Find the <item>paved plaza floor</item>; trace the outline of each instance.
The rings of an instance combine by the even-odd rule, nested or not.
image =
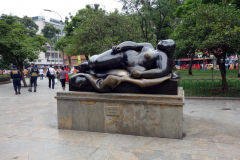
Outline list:
[[[186,99],[184,109],[184,115],[183,120],[185,137],[181,140],[151,137],[146,137],[126,135],[102,133],[64,130],[57,129],[57,105],[55,97],[57,91],[62,91],[60,83],[56,84],[55,89],[49,89],[47,85],[48,81],[45,77],[43,81],[38,79],[38,88],[36,93],[27,91],[28,88],[22,88],[22,95],[15,95],[12,84],[6,84],[0,85],[0,160],[13,159],[20,160],[45,159],[49,160],[56,159],[69,160],[73,159],[94,160],[113,160],[117,159],[130,160],[139,160],[198,159],[213,159],[217,160],[234,159],[240,159],[240,101],[234,100],[192,100]]]

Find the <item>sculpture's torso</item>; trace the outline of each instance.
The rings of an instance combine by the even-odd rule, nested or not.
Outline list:
[[[144,71],[149,69],[156,68],[154,61],[155,61],[157,57],[156,56],[156,51],[150,48],[146,47],[144,47],[139,53],[133,50],[129,50],[122,53],[123,55],[123,60],[122,60],[126,70],[128,70],[130,72],[134,70]],[[152,57],[145,58],[147,57],[146,54],[152,55],[150,56]]]

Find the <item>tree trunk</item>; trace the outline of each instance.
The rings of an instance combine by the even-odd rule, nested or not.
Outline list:
[[[85,57],[88,62],[89,58],[86,54],[85,56]]]
[[[192,75],[192,65],[195,54],[194,51],[191,56],[191,59],[189,68],[188,73],[189,71],[189,75]]]
[[[64,51],[62,49],[62,55],[63,65],[64,67]]]
[[[72,67],[73,67],[71,58],[72,57],[68,56],[69,64],[69,71],[71,72]]]
[[[217,63],[218,63],[221,74],[222,80],[222,88],[223,92],[226,92],[227,88],[226,72],[225,64],[223,63],[221,63],[221,58],[219,57],[217,57]],[[225,62],[225,53],[223,57],[223,58]]]

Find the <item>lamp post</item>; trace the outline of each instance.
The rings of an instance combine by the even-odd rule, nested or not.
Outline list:
[[[57,13],[60,17],[61,19],[61,39],[63,36],[63,34],[62,29],[63,31],[62,26],[62,22],[63,24],[62,18],[59,13],[58,13],[55,11],[50,10],[48,9],[44,9],[44,11],[53,12]],[[63,67],[64,65],[64,54],[62,50],[62,54],[63,58],[62,56],[63,63]],[[58,70],[59,68],[59,58],[58,60]],[[59,52],[58,54],[58,59],[59,57]]]

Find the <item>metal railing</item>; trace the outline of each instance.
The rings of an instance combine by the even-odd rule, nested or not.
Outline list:
[[[180,79],[178,83],[178,86],[183,88],[185,92],[185,96],[188,97],[240,97],[240,80],[227,80],[227,89],[224,91],[222,88],[222,80],[216,79],[218,80],[182,80]]]

